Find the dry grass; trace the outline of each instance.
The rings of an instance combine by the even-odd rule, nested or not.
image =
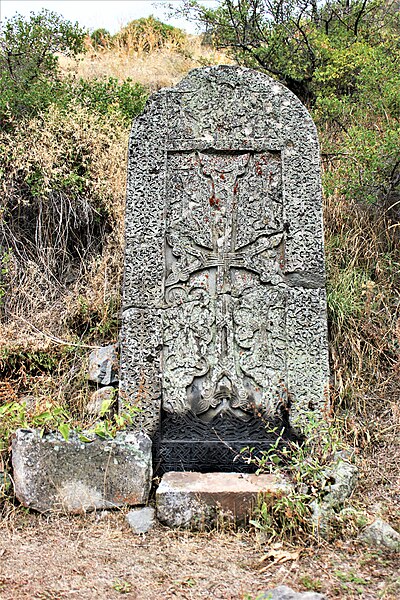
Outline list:
[[[137,51],[130,51],[122,47],[118,49],[108,48],[91,49],[77,61],[60,57],[61,68],[65,74],[70,74],[87,79],[114,77],[121,81],[128,78],[145,86],[151,93],[161,88],[175,85],[192,69],[204,66],[209,66],[221,64],[232,64],[225,54],[202,44],[200,36],[188,36],[186,43],[183,48],[167,47],[151,52]]]
[[[0,543],[0,596],[3,600],[42,599],[62,600],[68,598],[87,600],[101,598],[116,599],[122,596],[132,599],[150,600],[169,599],[255,600],[259,594],[275,586],[285,584],[296,590],[315,590],[325,593],[328,598],[375,600],[379,597],[389,600],[396,600],[400,591],[396,557],[379,553],[372,553],[353,541],[329,546],[325,544],[315,548],[298,548],[299,558],[282,563],[260,562],[268,548],[249,533],[214,532],[207,534],[194,534],[169,530],[159,525],[151,532],[143,536],[135,536],[131,533],[122,513],[100,513],[81,518],[52,517],[12,513],[3,521],[4,528]],[[281,547],[281,551],[294,553],[295,548]]]
[[[10,150],[2,200],[3,210],[8,212],[7,219],[2,222],[3,246],[11,249],[12,255],[7,264],[8,291],[3,300],[3,318],[0,328],[0,338],[6,347],[30,344],[35,339],[45,343],[58,337],[72,342],[78,340],[68,326],[75,313],[83,310],[89,313],[94,305],[104,310],[119,291],[123,240],[123,210],[126,176],[126,151],[128,132],[114,117],[98,117],[77,106],[75,111],[66,115],[53,108],[48,114],[23,124],[14,134],[3,134],[1,141]],[[83,163],[87,160],[87,171],[83,180],[79,181],[75,192],[68,193],[74,183],[69,181],[71,167],[78,158]],[[27,200],[24,183],[38,172],[42,173],[36,195]]]

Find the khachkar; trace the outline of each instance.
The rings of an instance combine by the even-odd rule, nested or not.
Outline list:
[[[315,127],[308,112],[291,92],[265,75],[243,68],[223,66],[193,70],[177,87],[160,91],[149,100],[146,110],[133,126],[129,151],[123,324],[121,338],[121,402],[140,406],[139,425],[155,439],[156,465],[162,470],[236,470],[247,467],[232,462],[235,452],[248,445],[263,449],[272,442],[271,428],[295,425],[300,431],[310,410],[322,415],[327,398],[328,366],[319,148]]]

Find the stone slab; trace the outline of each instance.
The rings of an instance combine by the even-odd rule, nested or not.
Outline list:
[[[138,405],[137,426],[157,440],[155,461],[160,471],[237,471],[236,450],[248,445],[262,451],[276,441],[266,431],[284,428],[285,439],[305,429],[311,413],[321,420],[328,405],[329,380],[319,145],[315,126],[305,108],[287,88],[261,73],[240,67],[224,66],[195,69],[174,88],[161,90],[150,98],[143,113],[134,122],[129,146],[125,236],[126,240],[121,338],[120,409]]]
[[[127,505],[140,505],[146,503],[150,492],[152,473],[151,441],[144,433],[120,432],[114,439],[104,440],[97,437],[90,443],[82,442],[77,434],[72,434],[67,442],[57,433],[48,434],[41,437],[39,431],[19,429],[16,433],[12,443],[13,478],[16,496],[23,505],[41,512],[83,513],[94,509],[105,509]]]
[[[229,473],[167,472],[162,478],[156,494],[157,516],[160,522],[171,527],[177,527],[193,529],[202,529],[212,527],[220,522],[238,524],[248,521],[261,494],[273,497],[280,497],[289,491],[290,485],[284,480],[268,474],[264,475]]]

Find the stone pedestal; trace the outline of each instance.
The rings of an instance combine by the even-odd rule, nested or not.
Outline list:
[[[273,475],[264,475],[229,473],[168,472],[164,475],[156,493],[157,517],[162,523],[171,527],[177,527],[193,529],[205,529],[225,524],[236,525],[246,523],[253,514],[258,502],[264,499],[271,501],[287,493],[290,488],[289,484],[283,480]]]

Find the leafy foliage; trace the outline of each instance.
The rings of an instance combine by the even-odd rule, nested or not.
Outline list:
[[[73,57],[84,50],[85,31],[77,25],[65,20],[55,13],[43,9],[39,14],[32,14],[28,21],[19,15],[5,21],[0,30],[0,117],[4,119],[6,115],[10,118],[32,114],[45,107],[49,106],[60,93],[60,83],[58,75],[58,63],[57,52]]]
[[[141,84],[132,82],[129,78],[121,83],[115,78],[110,78],[107,80],[84,80],[82,77],[77,83],[72,82],[68,91],[67,98],[80,104],[92,112],[103,115],[115,113],[119,116],[129,125],[136,116],[141,113],[148,96],[147,92]]]
[[[91,33],[90,37],[93,47],[97,49],[102,47],[104,48],[108,46],[111,38],[109,31],[103,28],[98,28]]]
[[[198,0],[185,0],[183,12],[205,24],[216,45],[229,50],[239,64],[262,70],[283,82],[307,104],[314,104],[318,92],[327,82],[336,83],[338,93],[347,93],[353,85],[352,79],[362,59],[356,48],[365,43],[372,48],[384,42],[382,28],[386,22],[395,20],[395,16],[389,11],[390,4],[381,0],[330,0],[319,3],[314,0],[221,0],[217,9],[206,8]]]

